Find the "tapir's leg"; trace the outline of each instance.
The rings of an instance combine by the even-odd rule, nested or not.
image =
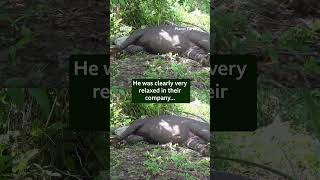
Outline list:
[[[205,49],[208,53],[210,50],[210,46],[209,39],[203,39],[201,40],[200,40],[196,42],[195,43],[200,47],[203,49]]]
[[[192,136],[194,137],[189,137],[185,143],[185,145],[189,148],[194,150],[202,154],[202,155],[207,156],[209,155],[208,144],[207,144],[200,138],[196,136]]]
[[[126,138],[130,135],[132,134],[141,127],[143,126],[144,122],[145,121],[139,120],[136,121],[131,125],[120,135],[119,139],[120,141]]]
[[[200,129],[196,129],[191,131],[197,136],[201,138],[207,142],[211,141],[210,140],[210,131],[207,129],[202,129],[198,130]]]
[[[129,135],[125,140],[127,143],[132,144],[142,141],[144,141],[144,138],[142,136],[134,135]]]
[[[144,48],[141,46],[133,45],[129,45],[128,47],[124,49],[126,52],[134,54],[135,53],[144,51]]]
[[[134,44],[134,42],[136,42],[145,32],[148,28],[144,28],[146,29],[139,29],[135,31],[131,34],[130,35],[124,42],[120,44],[120,50],[122,50],[126,48],[130,45]]]
[[[207,52],[211,51],[210,50],[210,37],[209,33],[196,31],[190,31],[189,34],[188,38],[189,38],[191,42],[192,42],[202,49],[203,49]]]
[[[194,47],[190,47],[184,54],[184,56],[188,57],[189,58],[199,62],[203,65],[205,66],[209,66],[209,59],[208,52],[207,54],[204,50],[197,46],[192,46]]]

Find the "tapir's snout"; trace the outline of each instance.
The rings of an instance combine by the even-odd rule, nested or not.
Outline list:
[[[124,37],[120,37],[114,40],[113,42],[119,49],[125,41],[128,37],[129,36],[122,36]]]

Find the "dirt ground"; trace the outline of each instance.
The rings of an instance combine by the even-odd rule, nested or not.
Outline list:
[[[289,63],[291,62],[258,62],[258,73],[259,75],[258,80],[258,84],[262,86],[272,87],[279,88],[288,88],[286,87],[293,88],[314,88],[312,87],[320,88],[320,72],[306,72],[303,68],[303,66],[298,64],[295,62]]]
[[[194,163],[202,161],[208,160],[208,157],[203,157],[198,153],[189,149],[177,146],[173,148],[170,144],[162,145],[153,145],[141,143],[131,145],[123,145],[119,147],[110,147],[111,167],[111,179],[170,179],[181,180],[186,178],[186,174],[190,175],[190,179],[209,179],[208,175],[209,171],[209,165],[206,170],[200,171],[193,167],[184,168],[183,165],[181,167],[177,167],[174,163],[179,163],[176,161],[166,163],[165,158],[169,156],[173,153],[183,154],[189,161]],[[152,163],[150,164],[146,163],[149,159],[149,162],[154,162],[160,166],[153,169],[147,169],[152,167]],[[165,162],[161,161],[162,158]]]
[[[67,86],[68,59],[71,54],[88,54],[107,53],[107,22],[108,20],[106,12],[108,8],[104,2],[84,0],[74,1],[36,1],[14,0],[5,0],[0,2],[1,13],[0,24],[1,28],[0,33],[1,42],[0,47],[0,82],[5,84],[0,84],[0,86],[15,86],[16,83],[21,84],[25,87],[63,87]]]
[[[149,78],[147,72],[150,71],[159,72],[155,78],[180,78],[172,69],[171,65],[174,63],[182,65],[186,68],[182,75],[194,72],[201,72],[199,71],[207,72],[206,80],[209,80],[209,67],[204,67],[200,65],[200,63],[190,59],[179,57],[173,57],[168,54],[166,55],[155,55],[143,53],[133,55],[123,54],[116,56],[111,56],[110,60],[112,72],[111,73],[111,87],[115,86],[127,88],[131,86],[131,80],[141,78]],[[200,89],[209,89],[208,85],[202,81],[198,80],[193,77],[186,77],[192,79],[192,86],[196,87]]]
[[[271,35],[270,40],[271,44],[258,42],[248,43],[242,46],[242,54],[254,54],[259,57],[258,68],[258,84],[262,86],[273,87],[320,87],[320,37],[319,20],[320,16],[319,3],[313,0],[307,1],[294,1],[272,0],[267,1],[247,0],[242,1],[234,0],[225,0],[215,2],[221,14],[233,12],[247,17],[249,23],[242,27],[236,27],[233,33],[239,38],[245,41],[249,37],[245,34],[252,31],[258,34],[258,39],[267,34]],[[279,44],[283,43],[282,39],[284,34],[295,27],[313,31],[313,39],[303,43],[303,48],[298,48],[294,50],[288,50]],[[293,38],[289,45],[300,41],[303,31],[295,35],[296,39]],[[271,59],[266,53],[270,48],[277,54],[277,58]],[[312,72],[305,68],[305,63],[312,63],[316,66]],[[219,47],[223,51],[230,49],[220,44],[215,44],[215,47]],[[212,10],[212,17],[215,17],[216,11]],[[230,44],[234,42],[227,42]]]

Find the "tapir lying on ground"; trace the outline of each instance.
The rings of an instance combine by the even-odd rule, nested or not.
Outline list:
[[[171,52],[176,53],[180,55],[197,61],[201,63],[202,65],[209,66],[209,53],[210,49],[209,38],[209,33],[195,30],[190,28],[185,27],[181,27],[173,25],[159,25],[161,26],[148,27],[143,29],[139,29],[133,32],[129,37],[125,37],[119,38],[115,40],[115,44],[119,47],[120,51],[124,50],[130,53],[134,53],[140,51],[145,51],[154,54],[163,54]]]
[[[202,155],[207,156],[208,154],[208,146],[210,135],[209,124],[204,122],[198,121],[188,118],[170,115],[164,115],[162,116],[154,117],[150,118],[140,119],[136,121],[128,127],[122,132],[123,128],[115,130],[115,132],[119,137],[119,141],[124,140],[131,142],[134,141],[134,142],[142,140],[150,143],[157,144],[163,144],[171,142],[186,146],[201,153]]]

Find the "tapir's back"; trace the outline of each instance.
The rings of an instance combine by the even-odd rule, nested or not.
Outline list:
[[[191,136],[189,135],[194,134],[193,129],[194,127],[198,131],[204,131],[209,135],[209,125],[206,123],[187,118],[183,117],[169,115],[157,116],[159,117],[149,118],[143,119],[144,123],[140,128],[136,130],[135,134],[145,137],[149,142],[162,143],[169,143],[167,142],[180,143],[184,142]],[[206,137],[208,135],[203,135]]]
[[[191,47],[199,44],[195,44],[195,42],[200,42],[200,39],[206,38],[207,42],[210,39],[205,35],[206,33],[190,29],[190,28],[176,26],[170,25],[162,25],[160,26],[150,27],[145,29],[144,33],[136,43],[139,45],[144,47],[148,52],[155,53],[162,53],[175,52],[181,54],[185,53],[185,51]]]

